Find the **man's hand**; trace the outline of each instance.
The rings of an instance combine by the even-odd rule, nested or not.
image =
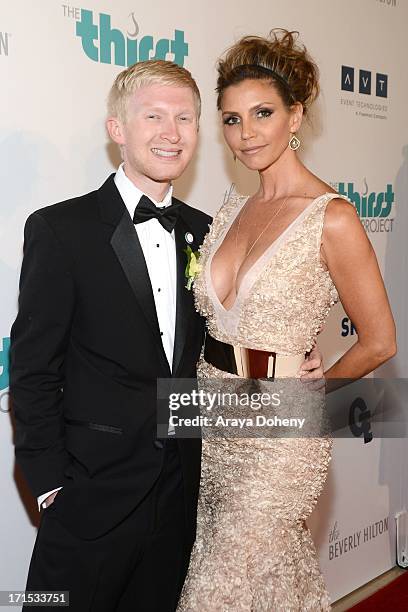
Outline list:
[[[59,491],[56,491],[49,495],[43,503],[47,509],[53,503]]]
[[[316,389],[323,387],[325,384],[323,363],[322,356],[316,344],[302,365],[300,370],[300,374],[301,380],[306,382],[313,381],[318,385]]]

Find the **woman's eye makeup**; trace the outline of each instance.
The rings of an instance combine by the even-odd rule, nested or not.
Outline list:
[[[238,123],[239,123],[239,118],[236,116],[233,115],[229,116],[225,116],[223,119],[224,126],[225,125],[234,125]]]
[[[255,111],[255,114],[256,118],[264,119],[269,117],[273,114],[274,110],[267,108],[260,108]],[[239,123],[240,123],[240,118],[238,116],[234,115],[226,115],[223,119],[223,124],[226,125],[235,125]]]
[[[256,113],[257,117],[264,118],[270,117],[271,116],[273,112],[271,109],[265,108],[260,108],[262,109],[258,109]]]

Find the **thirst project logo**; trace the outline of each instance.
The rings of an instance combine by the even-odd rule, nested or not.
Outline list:
[[[7,390],[9,383],[9,361],[10,337],[5,337],[0,340],[0,408],[0,412],[6,413],[9,412],[9,405],[8,398],[9,394]]]
[[[105,13],[94,14],[91,10],[74,8],[68,5],[63,5],[65,17],[76,19],[76,36],[81,40],[82,48],[87,57],[92,61],[126,67],[142,61],[153,59],[171,60],[182,67],[189,50],[189,46],[185,39],[184,30],[175,29],[172,37],[155,39],[151,34],[141,35],[139,25],[133,12],[127,17],[127,24],[124,31],[112,26],[112,20],[110,15]]]
[[[367,233],[387,233],[393,231],[394,222],[393,211],[395,203],[395,194],[392,184],[386,184],[384,191],[375,192],[369,189],[366,178],[363,179],[363,189],[360,191],[354,182],[332,182],[331,185],[341,194],[346,196],[354,205],[365,229]]]
[[[9,358],[10,338],[6,337],[2,339],[2,343],[0,347],[0,391],[6,389],[9,385]]]

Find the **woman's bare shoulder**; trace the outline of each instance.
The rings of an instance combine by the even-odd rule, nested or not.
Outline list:
[[[341,197],[335,197],[329,201],[326,209],[323,230],[323,234],[325,241],[331,241],[347,243],[350,241],[359,240],[366,242],[367,239],[365,231],[357,212],[355,206],[346,199]]]

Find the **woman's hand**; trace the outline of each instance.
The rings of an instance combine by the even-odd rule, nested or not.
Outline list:
[[[300,376],[301,380],[307,383],[315,390],[317,390],[325,386],[323,359],[319,349],[316,343],[302,365],[300,371]]]

